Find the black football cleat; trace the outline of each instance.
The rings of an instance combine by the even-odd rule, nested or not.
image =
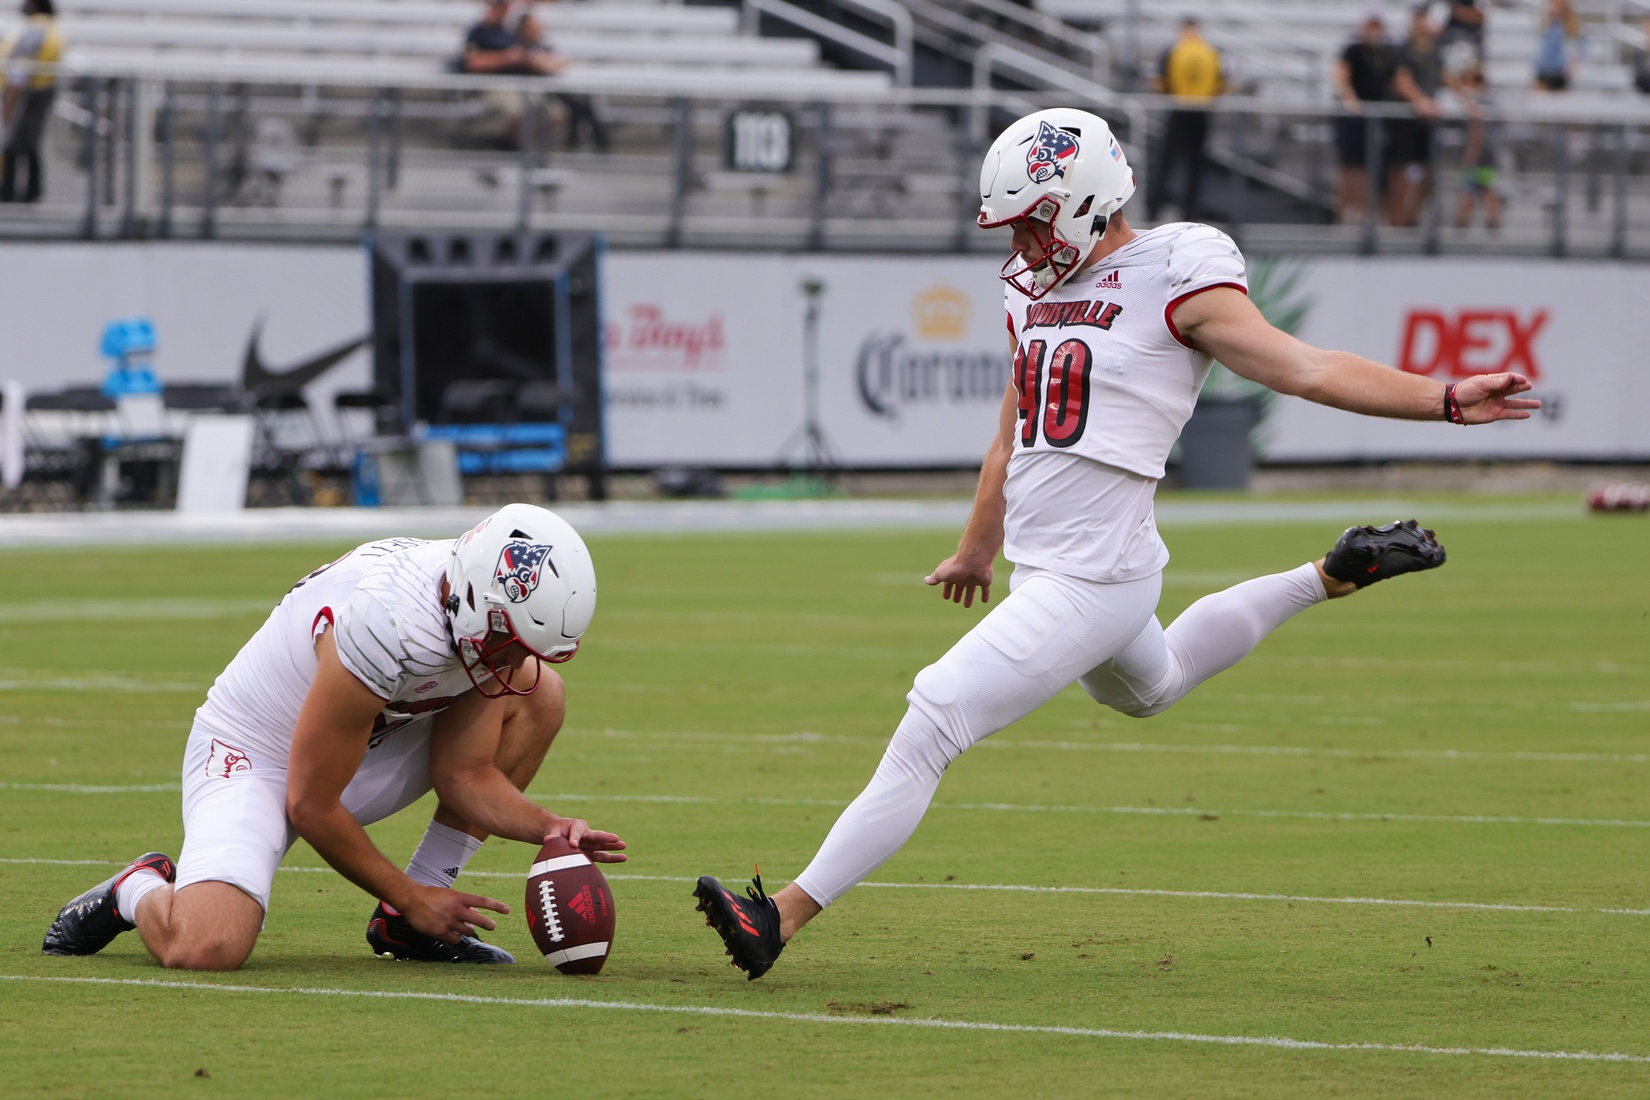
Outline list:
[[[1377,526],[1348,527],[1324,560],[1324,572],[1334,579],[1352,583],[1360,589],[1381,580],[1406,573],[1435,568],[1445,563],[1447,554],[1432,530],[1421,528],[1416,520],[1404,520]]]
[[[169,883],[176,881],[176,868],[170,857],[156,851],[139,857],[115,875],[68,902],[61,910],[45,935],[41,953],[49,955],[78,956],[95,954],[104,948],[118,935],[134,928],[135,924],[117,911],[116,890],[125,879],[140,868],[158,872]]]
[[[704,913],[707,926],[713,928],[722,939],[733,964],[747,973],[747,980],[754,980],[770,970],[784,947],[780,932],[780,916],[777,906],[764,892],[759,873],[753,879],[753,886],[747,889],[748,899],[738,897],[710,876],[701,876],[693,893],[698,900],[697,910]]]
[[[366,938],[374,954],[382,958],[415,961],[490,964],[515,964],[515,958],[504,950],[472,936],[462,936],[457,943],[450,943],[419,931],[401,914],[388,912],[381,902],[374,912],[367,927]]]

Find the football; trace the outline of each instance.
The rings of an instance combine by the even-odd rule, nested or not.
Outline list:
[[[1650,483],[1617,482],[1595,485],[1588,493],[1588,506],[1592,511],[1607,512],[1623,511],[1630,512],[1650,511]]]
[[[546,959],[561,973],[592,975],[600,972],[609,954],[615,926],[615,911],[612,893],[601,871],[587,856],[560,837],[553,838],[541,848],[529,872],[526,888],[526,918],[535,943]]]

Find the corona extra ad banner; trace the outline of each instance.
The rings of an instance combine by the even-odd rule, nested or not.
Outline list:
[[[1008,340],[995,262],[977,257],[907,259],[887,257],[618,253],[608,256],[604,288],[608,448],[611,461],[622,466],[682,462],[771,466],[807,458],[810,446],[820,456],[844,465],[933,466],[976,464],[989,442],[1007,383]],[[817,368],[815,397],[809,398],[808,373]]]

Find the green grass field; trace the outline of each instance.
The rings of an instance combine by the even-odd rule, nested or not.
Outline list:
[[[1308,612],[1169,713],[1143,723],[1098,709],[1075,688],[954,764],[925,823],[903,852],[802,934],[767,978],[747,984],[693,910],[691,880],[707,871],[737,881],[759,860],[771,889],[797,873],[874,767],[912,677],[980,615],[941,602],[919,579],[954,543],[954,531],[593,538],[602,602],[580,657],[567,666],[569,722],[530,794],[627,837],[633,860],[610,875],[620,912],[615,952],[598,978],[564,978],[535,956],[519,911],[528,846],[489,841],[462,882],[517,907],[491,937],[523,959],[515,968],[441,968],[373,959],[362,937],[372,903],[299,843],[278,878],[266,931],[248,966],[232,976],[161,972],[129,935],[93,959],[42,958],[39,939],[60,904],[142,850],[180,845],[177,768],[191,715],[208,684],[293,580],[344,547],[0,551],[0,1094],[28,1095],[713,1097],[771,1091],[778,1096],[1644,1096],[1650,1093],[1650,613],[1650,522],[1588,517],[1545,500],[1431,501],[1450,564]],[[1321,555],[1340,526],[1334,522],[1165,527],[1172,551],[1163,618],[1209,590]],[[405,861],[428,819],[429,801],[371,830],[391,859]]]

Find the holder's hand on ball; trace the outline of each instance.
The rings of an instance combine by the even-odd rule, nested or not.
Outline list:
[[[592,829],[584,819],[558,817],[544,841],[559,836],[597,863],[617,863],[626,861],[628,857],[622,853],[626,846],[625,842],[612,832]]]
[[[420,887],[409,903],[402,908],[402,913],[416,929],[449,943],[455,943],[463,936],[474,935],[477,929],[493,930],[497,923],[482,910],[505,914],[511,912],[508,905],[495,899],[439,887]]]

